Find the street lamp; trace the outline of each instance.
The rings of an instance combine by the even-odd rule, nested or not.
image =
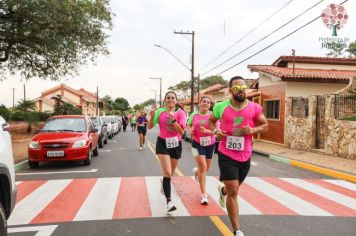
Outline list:
[[[162,78],[148,78],[151,79],[156,80],[160,80],[160,107],[162,107]]]

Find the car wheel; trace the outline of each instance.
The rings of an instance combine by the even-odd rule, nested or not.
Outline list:
[[[98,144],[99,144],[99,148],[103,148],[104,146],[104,144],[103,137],[99,137]]]
[[[104,144],[107,144],[108,142],[107,138],[108,140],[108,137],[106,137],[104,141]]]
[[[7,235],[7,221],[6,216],[2,203],[0,203],[0,235]]]
[[[90,148],[89,148],[87,156],[87,159],[83,161],[84,163],[84,165],[90,165],[91,164],[91,160],[92,156]]]
[[[39,166],[39,162],[35,161],[28,161],[28,163],[30,167],[31,168],[35,168]]]
[[[95,149],[93,151],[93,156],[98,156],[99,155],[98,144]]]

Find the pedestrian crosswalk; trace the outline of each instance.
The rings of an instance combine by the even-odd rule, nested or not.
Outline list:
[[[165,202],[164,196],[160,193],[160,177],[153,176],[151,177],[129,177],[73,179],[26,181],[17,182],[18,193],[16,206],[8,222],[9,225],[17,225],[62,222],[156,217],[166,217]],[[282,178],[270,177],[247,177],[239,192],[240,215],[276,215],[329,216],[356,217],[356,185],[342,180],[312,179]],[[199,204],[200,194],[200,187],[193,177],[172,177],[172,199],[178,209],[169,216],[199,216],[226,215],[226,209],[220,207],[218,203],[219,195],[216,188],[220,183],[216,177],[211,176],[207,178],[207,190],[209,203],[206,207]]]

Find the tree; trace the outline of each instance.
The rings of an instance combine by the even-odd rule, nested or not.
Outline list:
[[[330,56],[335,58],[340,57],[344,57],[344,47],[341,46],[337,43],[333,42],[331,43],[332,47],[328,50],[330,51],[325,54],[328,56]]]
[[[128,101],[124,98],[120,98],[120,97],[115,99],[112,105],[114,110],[116,110],[120,111],[121,114],[123,114],[123,112],[128,110],[129,109],[129,105]]]
[[[58,80],[65,76],[77,74],[78,67],[89,62],[94,62],[96,58],[99,54],[108,55],[106,38],[108,38],[107,31],[112,28],[112,14],[109,8],[109,0],[62,0],[58,1],[54,0],[0,0],[0,80],[5,79],[5,75],[8,71],[12,74],[19,72],[26,79],[37,77],[44,79]]]
[[[36,109],[36,105],[34,101],[30,100],[21,99],[18,103],[18,105],[16,107],[17,110],[23,112],[31,111],[35,111]]]
[[[1,104],[0,107],[0,114],[6,121],[10,120],[11,114],[11,112],[5,105]]]
[[[54,111],[54,115],[77,115],[82,114],[81,110],[71,104],[67,103],[62,100],[62,96],[58,94],[58,95],[55,96],[51,98],[51,99],[55,100]]]
[[[337,30],[340,29],[347,23],[348,19],[348,15],[346,10],[343,6],[335,4],[329,4],[323,11],[321,15],[324,24],[327,28],[332,29],[332,36],[337,36]]]
[[[112,102],[113,104],[112,98],[108,95],[107,95],[102,98],[104,109],[105,112],[107,113],[112,110]]]
[[[216,84],[220,84],[225,86],[227,85],[227,81],[222,78],[224,77],[220,76],[209,76],[211,77],[207,77],[201,80],[200,81],[200,90],[205,89],[211,86]]]
[[[355,41],[350,43],[347,50],[346,50],[349,54],[350,57],[356,57],[356,39]]]
[[[138,104],[134,105],[133,109],[136,111],[140,111],[143,110],[144,106],[141,104]]]
[[[178,97],[181,98],[186,98],[190,96],[191,82],[192,81],[181,81],[181,82],[173,86],[170,86],[168,89],[176,92]],[[222,78],[224,77],[218,76],[210,76],[200,80],[200,90],[204,89],[216,84],[220,84],[225,86],[227,85],[227,81]],[[198,84],[196,80],[194,84],[195,86],[194,91],[197,92],[198,86]]]

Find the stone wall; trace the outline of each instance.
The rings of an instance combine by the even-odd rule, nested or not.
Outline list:
[[[334,95],[326,96],[324,139],[325,141],[324,145],[326,149],[322,150],[327,154],[356,160],[356,121],[352,121],[336,120],[334,117]],[[285,138],[285,146],[293,149],[307,151],[312,151],[315,147],[316,125],[316,111],[317,107],[316,102],[316,96],[309,96],[309,116],[306,118],[296,118],[292,116],[291,107],[292,103],[291,98],[287,98],[286,105],[286,113]]]

